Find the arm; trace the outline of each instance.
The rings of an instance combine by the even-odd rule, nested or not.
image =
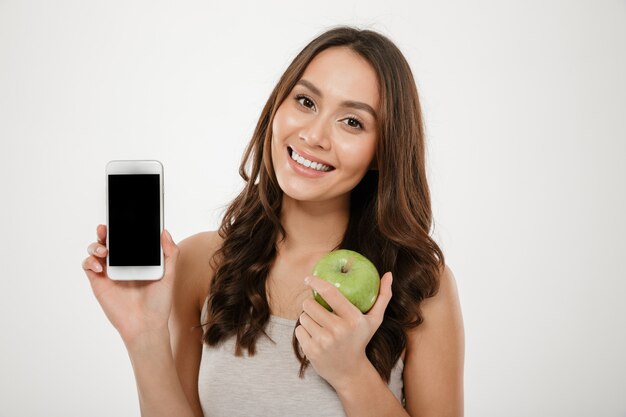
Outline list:
[[[186,239],[179,244],[181,251],[181,260],[186,270],[180,278],[186,277],[178,281],[179,285],[174,288],[174,298],[172,312],[169,323],[174,362],[182,387],[188,401],[192,406],[195,416],[203,417],[198,391],[198,379],[202,350],[202,329],[196,326],[201,324],[201,311],[207,296],[209,285],[213,275],[213,271],[209,264],[210,259],[221,244],[221,240],[216,232],[205,232],[197,234]]]
[[[361,349],[344,356],[339,352],[344,352],[370,338],[379,325],[385,308],[391,296],[391,281],[384,276],[381,285],[381,293],[373,309],[357,321],[371,322],[369,326],[356,325],[348,332],[342,331],[336,323],[334,331],[329,316],[318,308],[315,303],[305,302],[304,310],[330,331],[324,332],[316,326],[307,326],[321,343],[316,342],[301,330],[299,339],[311,356],[311,362],[319,373],[333,385],[348,416],[371,416],[458,417],[463,415],[463,326],[459,301],[452,273],[447,267],[442,273],[439,294],[422,302],[423,323],[408,333],[404,372],[404,389],[406,401],[405,410],[370,362],[359,353]],[[314,284],[333,308],[340,307],[339,315],[350,319],[350,306],[340,300],[339,292],[324,283],[315,280]],[[364,331],[364,337],[359,337],[360,329],[370,328]],[[329,360],[334,356],[341,359],[334,363]],[[341,342],[345,335],[349,335],[346,342]],[[323,348],[324,344],[332,348]]]
[[[182,242],[180,248],[164,233],[161,238],[165,257],[165,275],[160,281],[144,282],[118,282],[108,279],[105,262],[106,253],[95,251],[104,247],[106,236],[106,227],[100,225],[97,230],[98,241],[89,246],[90,257],[83,261],[83,267],[90,281],[94,294],[111,322],[121,335],[127,348],[135,374],[141,411],[144,416],[202,416],[197,396],[192,390],[198,385],[192,378],[197,378],[201,345],[197,337],[199,333],[192,331],[192,326],[199,323],[199,300],[208,287],[207,275],[198,272],[208,254],[200,249],[199,241],[209,241],[207,233],[202,240],[196,235]]]
[[[358,367],[358,373],[351,376],[350,380],[334,386],[348,416],[370,416],[459,417],[463,415],[463,389],[464,333],[459,300],[452,272],[447,267],[441,275],[440,289],[438,294],[422,303],[423,323],[407,334],[408,338],[403,379],[406,402],[405,410],[369,361],[362,361],[363,365]]]
[[[179,243],[179,253],[173,290],[173,300],[168,329],[127,345],[136,376],[142,415],[147,416],[203,416],[198,391],[198,376],[202,350],[202,330],[199,326],[202,307],[206,297],[212,272],[208,261],[220,244],[217,232],[206,232],[194,235]],[[157,368],[153,364],[161,364]]]
[[[170,344],[170,333],[166,328],[149,334],[144,334],[140,337],[126,344],[135,376],[141,412],[144,417],[168,416],[195,417],[194,411],[187,399],[177,373]]]
[[[404,373],[406,408],[410,415],[424,417],[433,416],[460,417],[464,415],[464,390],[463,386],[464,364],[464,328],[459,298],[453,273],[447,266],[441,275],[440,288],[437,295],[424,301],[422,307],[424,322],[408,334],[408,339]]]

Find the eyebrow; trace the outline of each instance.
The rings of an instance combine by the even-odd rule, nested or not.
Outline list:
[[[369,105],[365,103],[351,100],[345,100],[339,104],[343,107],[347,107],[362,110],[367,112],[371,114],[374,119],[377,119],[376,113],[373,108]],[[323,97],[321,90],[309,81],[304,79],[300,79],[295,85],[301,85],[307,88],[320,97]]]

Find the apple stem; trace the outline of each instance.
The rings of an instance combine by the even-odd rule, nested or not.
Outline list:
[[[346,263],[343,266],[342,264],[341,271],[342,273],[346,273],[350,271],[352,267],[352,259],[348,259]]]

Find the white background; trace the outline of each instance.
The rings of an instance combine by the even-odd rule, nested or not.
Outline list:
[[[166,226],[177,241],[197,232],[216,228],[224,208],[243,186],[236,169],[269,92],[294,55],[319,32],[340,23],[378,30],[394,40],[409,60],[418,83],[428,134],[428,168],[436,221],[435,238],[441,244],[458,283],[466,327],[466,416],[626,416],[626,269],[624,265],[626,224],[626,8],[625,0],[581,1],[336,2],[112,1],[0,1],[0,416],[130,416],[139,414],[134,378],[124,345],[95,300],[80,265],[98,223],[105,223],[105,163],[112,159],[159,159],[165,166]]]

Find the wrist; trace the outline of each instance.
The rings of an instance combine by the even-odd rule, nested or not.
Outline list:
[[[147,329],[131,336],[127,336],[122,338],[125,345],[128,351],[131,356],[136,353],[144,353],[156,349],[161,349],[165,346],[171,349],[170,344],[170,334],[167,325],[157,328]]]
[[[372,377],[379,378],[379,374],[366,356],[363,361],[361,361],[359,365],[354,368],[354,371],[344,375],[342,379],[338,380],[333,386],[333,387],[339,396],[348,396],[358,388],[363,385],[364,381],[371,381]]]

